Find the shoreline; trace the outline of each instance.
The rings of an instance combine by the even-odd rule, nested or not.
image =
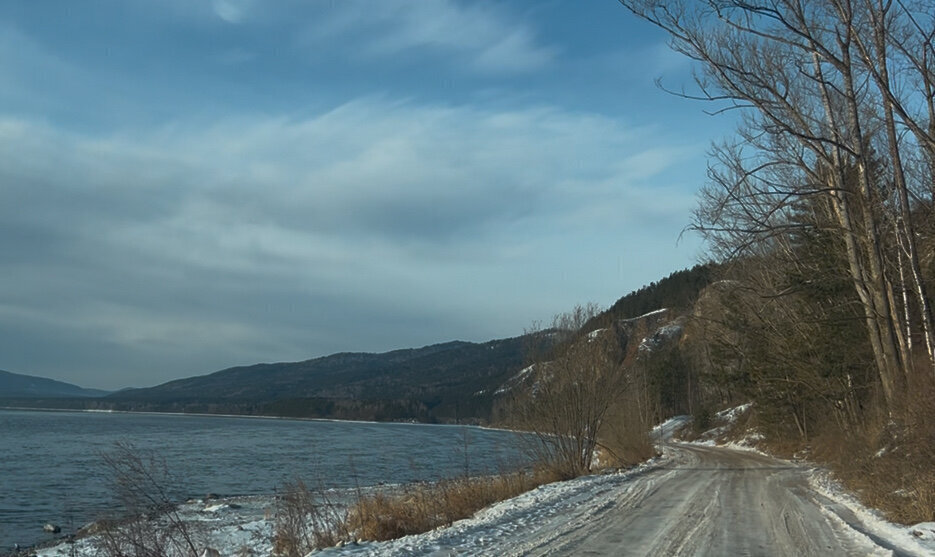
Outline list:
[[[605,493],[609,486],[618,485],[664,465],[668,460],[664,457],[655,457],[640,464],[611,471],[598,471],[573,479],[551,482],[484,506],[467,518],[423,532],[383,541],[353,540],[320,550],[326,555],[404,555],[409,553],[410,543],[437,550],[439,539],[459,535],[460,531],[476,524],[495,532],[501,528],[500,522],[511,520],[510,516],[519,513],[537,521],[552,514],[550,510],[562,506],[568,494],[589,500],[597,493]],[[179,507],[189,507],[185,512],[200,518],[211,525],[212,534],[203,541],[207,546],[220,551],[222,555],[236,555],[239,548],[248,547],[251,555],[269,555],[273,549],[273,519],[270,515],[262,516],[258,510],[266,504],[271,508],[275,503],[275,495],[267,496],[252,496],[253,510],[229,504],[244,502],[247,498],[232,497],[181,503]],[[39,557],[91,557],[96,554],[92,535],[69,543],[63,539],[56,543],[44,544],[13,555],[17,557],[32,555]],[[369,488],[386,492],[403,489],[404,485],[388,484]],[[495,537],[481,532],[479,540],[489,543]],[[353,496],[354,488],[348,488],[349,495]]]
[[[319,418],[266,415],[176,412],[146,411],[99,409],[80,409],[4,406],[0,406],[0,411],[54,412],[63,413],[121,414],[184,417],[232,418],[243,419],[282,420],[286,421],[307,422],[352,423],[368,425],[390,425],[448,427],[469,428],[522,434],[527,432],[488,425],[447,423],[431,423],[415,421],[389,421],[355,420],[332,418]]]

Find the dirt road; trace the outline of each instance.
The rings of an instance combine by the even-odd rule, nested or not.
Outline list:
[[[501,548],[500,555],[665,555],[717,556],[804,555],[905,555],[885,541],[861,531],[860,523],[848,511],[813,491],[802,468],[758,454],[703,446],[671,444],[665,447],[670,456],[669,463],[620,486],[610,502],[599,509],[582,509],[588,516],[563,515],[552,525],[543,525],[538,534]]]

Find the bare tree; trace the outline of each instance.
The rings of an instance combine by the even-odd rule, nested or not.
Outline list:
[[[599,445],[611,407],[622,397],[627,381],[622,365],[623,356],[620,341],[611,329],[598,330],[583,336],[581,327],[598,313],[596,306],[577,306],[572,312],[556,316],[550,329],[538,332],[537,336],[549,339],[549,350],[534,356],[532,385],[515,404],[515,413],[521,427],[534,431],[537,441],[533,449],[539,459],[547,463],[563,477],[573,477],[589,472],[592,468],[594,452]]]
[[[877,0],[831,0],[827,2],[720,0],[622,0],[623,5],[669,32],[673,48],[699,62],[702,70],[695,79],[701,91],[694,97],[726,103],[723,109],[744,111],[738,142],[715,147],[710,176],[693,227],[707,236],[721,257],[787,249],[781,238],[801,229],[821,227],[839,237],[846,262],[845,271],[862,307],[864,325],[886,406],[892,409],[905,391],[912,364],[912,335],[922,336],[931,360],[933,340],[931,308],[921,270],[911,185],[903,164],[906,153],[915,151],[932,161],[932,109],[931,14],[920,16],[902,3],[884,3]],[[827,200],[834,220],[818,222],[791,218],[798,204],[816,199]],[[910,283],[913,297],[895,295]],[[896,229],[896,242],[887,242],[888,229]],[[914,179],[929,184],[932,174]],[[889,255],[896,246],[899,257]]]

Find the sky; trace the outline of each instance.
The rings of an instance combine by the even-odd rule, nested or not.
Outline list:
[[[266,0],[19,0],[0,3],[0,368],[105,389],[151,385],[237,365],[306,359],[343,351],[377,352],[454,340],[481,341],[518,335],[538,322],[589,301],[606,307],[625,294],[703,258],[701,240],[681,231],[689,224],[711,141],[727,135],[725,119],[706,115],[706,106],[665,93],[653,81],[676,90],[691,82],[691,64],[667,48],[664,35],[612,0],[495,2],[450,0]]]

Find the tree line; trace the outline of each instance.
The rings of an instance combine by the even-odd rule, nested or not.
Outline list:
[[[696,97],[720,103],[720,110],[740,110],[741,122],[735,138],[713,146],[709,174],[691,227],[705,237],[717,261],[740,262],[744,288],[761,304],[759,322],[776,330],[780,317],[800,327],[801,331],[773,331],[786,337],[818,334],[809,327],[822,322],[843,335],[859,334],[866,343],[879,396],[878,405],[886,415],[898,411],[917,381],[930,379],[935,371],[935,332],[931,308],[932,216],[935,169],[935,19],[929,2],[869,0],[831,0],[811,3],[791,0],[623,1],[624,6],[668,32],[672,47],[698,63]]]

